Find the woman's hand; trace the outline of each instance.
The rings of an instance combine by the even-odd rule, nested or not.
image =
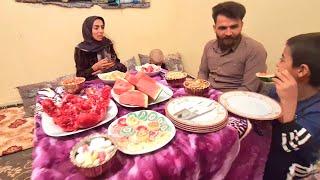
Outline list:
[[[92,66],[93,71],[100,71],[98,70],[102,71],[106,69],[108,69],[114,66],[115,64],[115,62],[114,61],[110,61],[106,59],[103,59],[99,61]]]
[[[293,76],[286,70],[282,70],[284,71],[277,72],[276,75],[277,78],[273,78],[273,80],[275,84],[277,93],[280,99],[280,103],[282,108],[282,117],[278,120],[283,123],[287,123],[293,121],[295,117],[295,113],[297,105],[298,95],[298,88],[297,83]]]
[[[98,71],[94,71],[92,74],[92,75],[96,75],[102,73],[102,71],[100,70],[96,70]]]

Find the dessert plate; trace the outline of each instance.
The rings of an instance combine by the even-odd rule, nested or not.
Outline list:
[[[108,128],[108,135],[113,141],[117,146],[118,150],[119,150],[126,154],[134,155],[138,154],[142,154],[154,151],[161,148],[171,141],[175,135],[176,131],[175,127],[169,119],[163,115],[157,112],[149,110],[142,110],[140,111],[136,111],[123,116],[116,120],[112,122]]]

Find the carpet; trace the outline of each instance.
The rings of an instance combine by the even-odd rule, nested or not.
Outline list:
[[[32,149],[27,149],[29,150],[26,150],[15,153],[0,157],[0,179],[3,180],[27,180],[31,179],[32,165]]]
[[[6,155],[27,149],[33,147],[33,139],[34,121],[34,117],[24,118],[25,113],[22,107],[12,107],[10,108],[0,109],[0,125],[1,129],[0,134],[0,156]]]

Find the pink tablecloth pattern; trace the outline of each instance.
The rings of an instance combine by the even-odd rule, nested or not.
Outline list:
[[[267,154],[268,156],[271,140],[272,131],[271,127],[271,123],[267,121],[263,122],[255,121],[251,120],[254,124],[254,128],[241,142],[241,148],[239,153],[237,157],[234,161],[225,179],[226,180],[232,180],[236,179],[247,180],[262,180],[266,161],[267,161]],[[259,131],[260,136],[255,132]]]
[[[185,132],[178,129],[174,138],[169,144],[158,150],[147,154],[134,156],[126,155],[119,151],[112,160],[110,169],[98,179],[170,179],[223,179],[228,172],[234,160],[237,156],[240,148],[239,138],[236,130],[228,126],[218,132],[205,134],[197,134]],[[32,179],[43,179],[47,180],[54,179],[85,179],[72,164],[69,159],[69,153],[72,147],[82,138],[86,136],[97,132],[101,133],[105,133],[109,124],[103,125],[92,130],[69,136],[56,138],[48,136],[44,133],[41,127],[41,116],[38,112],[35,117],[36,123],[33,157],[33,164]],[[125,108],[117,104],[119,111],[117,118],[129,112],[140,109]],[[165,102],[151,106],[150,109],[164,114]],[[210,90],[207,96],[215,100],[221,93],[215,90]],[[183,88],[178,89],[174,89],[174,97],[186,95]],[[101,82],[94,81],[85,85],[90,86],[102,86]],[[166,85],[165,81],[157,80]]]
[[[129,156],[119,152],[113,160],[111,168],[102,176],[98,179],[204,179],[235,179],[239,178],[244,179],[262,179],[264,167],[269,149],[271,132],[268,122],[262,124],[258,122],[257,123],[263,131],[264,136],[260,136],[253,130],[249,135],[241,141],[241,149],[239,153],[239,141],[233,128],[227,127],[217,133],[213,133],[202,135],[189,133],[178,130],[176,136],[171,143],[159,150],[145,155],[135,156]],[[36,118],[35,141],[35,146],[33,154],[34,159],[33,164],[32,179],[85,179],[70,162],[68,156],[71,147],[83,137],[96,132],[106,132],[107,125],[86,132],[71,136],[60,138],[49,137],[44,134],[41,125],[41,117],[37,113]],[[118,117],[137,109],[124,108],[118,105],[119,111]],[[209,90],[208,97],[216,100],[221,93],[214,90]],[[154,110],[164,114],[164,103],[150,107]],[[182,87],[179,89],[174,89],[174,97],[182,96],[186,95]],[[93,81],[85,85],[100,87],[104,86],[100,81]],[[155,77],[160,82],[166,84],[161,78]],[[238,117],[230,114],[228,117],[241,119]]]

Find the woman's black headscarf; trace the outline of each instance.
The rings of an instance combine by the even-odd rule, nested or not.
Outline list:
[[[108,48],[112,43],[110,40],[105,37],[104,36],[102,41],[98,41],[93,38],[92,33],[93,22],[97,19],[103,20],[102,21],[105,26],[105,22],[103,18],[99,16],[89,16],[91,17],[87,17],[84,22],[82,28],[82,32],[84,40],[84,41],[79,44],[78,43],[78,48],[80,48],[82,50],[89,52],[96,52],[100,51],[105,48]]]

